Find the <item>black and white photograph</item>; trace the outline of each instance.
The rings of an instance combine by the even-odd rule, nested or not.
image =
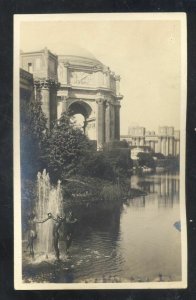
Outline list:
[[[73,289],[152,289],[187,288],[187,247],[186,224],[185,174],[186,102],[187,66],[186,13],[121,13],[91,14],[28,14],[14,15],[14,279],[15,289],[24,290]]]

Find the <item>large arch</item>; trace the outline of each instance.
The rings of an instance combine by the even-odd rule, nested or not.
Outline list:
[[[77,100],[73,102],[68,106],[68,109],[72,116],[73,115],[77,114],[79,113],[83,115],[85,119],[90,117],[89,116],[91,115],[92,111],[92,110],[91,106],[84,101],[80,100]]]
[[[81,114],[84,118],[83,130],[86,135],[92,140],[96,140],[95,123],[95,119],[93,116],[93,108],[87,103],[83,100],[76,100],[72,102],[67,106],[67,108],[72,117],[73,116],[79,114]]]

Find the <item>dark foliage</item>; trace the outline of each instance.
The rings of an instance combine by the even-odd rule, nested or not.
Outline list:
[[[43,158],[47,166],[50,173],[54,179],[62,178],[66,178],[75,175],[79,172],[82,162],[86,160],[88,155],[92,150],[92,145],[88,139],[79,128],[76,128],[74,123],[72,122],[68,113],[64,113],[59,120],[56,121],[52,129],[48,135],[46,141],[44,145],[44,156]]]
[[[43,143],[44,143],[47,130],[46,124],[47,120],[42,110],[40,101],[35,101],[33,100],[28,103],[21,101],[21,126],[20,130],[21,134],[21,164],[22,176],[26,178],[33,178],[39,169],[42,169],[43,166],[41,156],[42,158]]]
[[[155,168],[155,162],[153,158],[153,154],[149,153],[145,153],[141,152],[139,153],[137,154],[139,155],[137,155],[139,159],[138,162],[139,166],[145,166],[151,168]]]

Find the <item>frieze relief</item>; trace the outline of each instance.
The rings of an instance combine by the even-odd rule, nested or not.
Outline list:
[[[80,71],[71,71],[70,74],[70,84],[77,85],[87,85],[94,86],[96,85],[95,74],[95,73],[86,72]]]

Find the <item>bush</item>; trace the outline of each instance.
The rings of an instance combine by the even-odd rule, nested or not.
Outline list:
[[[45,154],[44,158],[49,170],[49,173],[52,174],[53,179],[64,178],[78,174],[81,166],[81,162],[85,161],[89,152],[91,150],[92,146],[88,139],[82,132],[82,131],[74,126],[74,123],[71,122],[69,114],[64,113],[59,120],[55,122],[53,128],[49,134],[45,148]]]
[[[155,162],[153,158],[153,154],[149,153],[139,152],[141,153],[137,153],[139,154],[137,155],[139,159],[138,158],[138,162],[139,166],[145,166],[151,168],[155,168]]]

